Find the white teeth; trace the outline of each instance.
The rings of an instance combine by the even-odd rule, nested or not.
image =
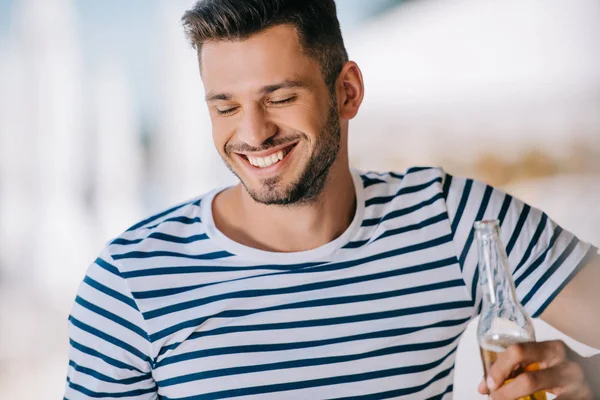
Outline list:
[[[261,168],[265,168],[277,163],[282,160],[285,156],[284,150],[280,150],[276,153],[274,153],[265,157],[254,157],[248,156],[248,162],[256,167]]]
[[[277,152],[265,157],[254,157],[248,156],[247,158],[251,165],[261,168],[265,168],[270,166],[278,162],[284,158],[285,154],[283,150]]]

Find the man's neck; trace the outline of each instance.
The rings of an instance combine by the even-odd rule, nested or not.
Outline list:
[[[214,220],[218,229],[231,239],[246,246],[274,252],[298,252],[317,248],[326,244],[340,236],[349,226],[354,216],[356,208],[356,199],[354,185],[350,170],[346,168],[331,168],[324,189],[315,201],[299,206],[281,206],[261,204],[253,200],[240,184],[218,194],[213,203]]]

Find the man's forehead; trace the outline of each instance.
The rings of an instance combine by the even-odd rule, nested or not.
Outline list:
[[[213,39],[206,42],[201,46],[201,59],[215,55],[223,55],[224,53],[233,52],[246,49],[255,51],[261,49],[276,49],[276,48],[302,52],[297,29],[293,25],[287,24],[280,24],[265,29],[249,36],[240,38],[222,39]]]
[[[199,55],[202,78],[207,92],[230,90],[234,88],[244,89],[244,86],[251,86],[255,89],[288,80],[310,80],[310,76],[320,72],[318,64],[304,53],[300,44],[295,27],[288,25],[277,25],[242,40],[214,41],[207,42],[203,45]]]

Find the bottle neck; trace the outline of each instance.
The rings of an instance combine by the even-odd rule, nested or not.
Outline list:
[[[529,341],[535,341],[535,334],[532,322],[517,298],[514,284],[508,262],[508,258],[500,237],[500,229],[497,221],[483,221],[475,224],[478,245],[480,284],[483,302],[480,320],[478,326],[478,337],[480,342],[488,340],[508,342]]]
[[[483,307],[501,304],[519,304],[516,298],[516,294],[513,281],[510,273],[507,255],[500,238],[499,232],[499,228],[497,224],[488,223],[489,225],[476,228],[476,232],[478,244],[480,284],[482,292]]]

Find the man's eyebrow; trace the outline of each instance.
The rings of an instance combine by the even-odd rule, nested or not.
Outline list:
[[[293,80],[285,80],[280,83],[269,85],[262,87],[259,93],[262,94],[269,94],[274,92],[280,89],[289,88],[305,88],[309,85],[301,81]]]
[[[231,100],[232,96],[231,94],[227,93],[208,93],[205,97],[205,101],[208,102],[219,100],[223,100],[226,101]]]
[[[305,83],[300,81],[294,80],[284,80],[282,82],[262,87],[259,91],[260,94],[269,94],[281,89],[288,88],[305,88],[309,86]],[[208,93],[205,97],[205,101],[208,102],[220,100],[227,101],[231,100],[233,97],[233,95],[229,93]]]

